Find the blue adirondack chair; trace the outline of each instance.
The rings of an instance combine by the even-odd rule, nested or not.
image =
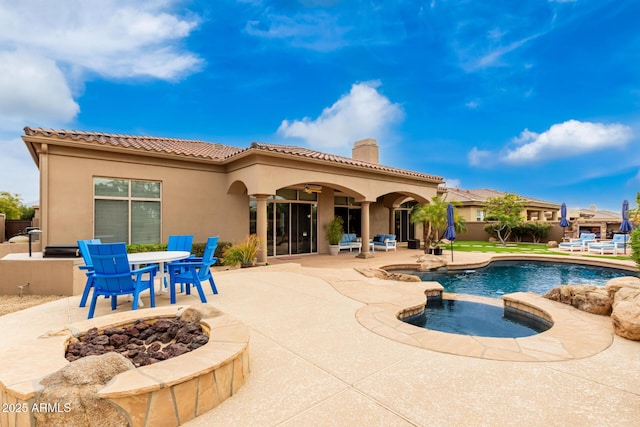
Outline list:
[[[112,243],[110,244],[88,244],[87,247],[93,264],[95,277],[93,294],[88,315],[89,319],[93,318],[97,296],[111,297],[111,309],[115,310],[117,303],[117,296],[133,294],[132,310],[137,310],[140,292],[150,289],[150,306],[155,307],[154,279],[157,271],[157,265],[152,265],[132,271],[127,256],[125,243]],[[148,273],[148,280],[142,279],[144,273]]]
[[[167,251],[184,251],[191,252],[193,243],[193,235],[170,235],[168,238],[168,242]],[[168,287],[166,276],[165,275],[164,282],[164,288]],[[172,262],[173,263],[188,261],[191,257],[185,260],[181,260]],[[168,265],[172,263],[167,263],[165,267],[165,272],[168,272]]]
[[[77,241],[80,252],[84,260],[85,265],[78,267],[82,270],[86,270],[87,279],[80,303],[79,307],[85,307],[88,297],[89,293],[94,286],[95,278],[93,264],[87,246],[89,244],[101,244],[101,239],[90,239],[88,240],[79,240]]]
[[[207,301],[202,288],[201,282],[208,280],[214,294],[218,294],[210,269],[217,259],[214,255],[218,242],[219,236],[208,238],[202,258],[195,258],[177,263],[169,263],[168,265],[170,280],[170,298],[171,304],[176,304],[176,284],[182,284],[186,285],[186,293],[190,295],[190,285],[195,286],[202,302],[206,303]]]

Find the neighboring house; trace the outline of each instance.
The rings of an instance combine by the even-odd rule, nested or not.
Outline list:
[[[375,233],[398,233],[402,241],[417,233],[408,222],[408,212],[412,204],[426,202],[439,192],[438,187],[444,180],[440,177],[378,164],[378,146],[375,140],[367,139],[354,143],[352,159],[293,146],[253,143],[247,149],[199,141],[25,127],[23,139],[40,173],[40,199],[39,224],[42,231],[42,246],[72,243],[79,239],[100,238],[103,242],[154,243],[165,242],[170,234],[194,234],[196,242],[204,242],[207,236],[219,235],[221,240],[237,241],[254,232],[265,242],[258,258],[263,263],[268,256],[329,252],[323,228],[336,214],[344,217],[346,231],[355,232],[365,241]],[[367,256],[368,245],[363,245],[363,256]]]
[[[502,197],[507,193],[489,189],[466,190],[447,188],[446,200],[459,202],[458,212],[467,222],[484,221],[486,216],[485,209],[485,204],[489,198]],[[561,205],[556,203],[534,199],[522,195],[518,195],[526,202],[522,214],[523,220],[528,221],[559,221],[560,217],[560,209]]]

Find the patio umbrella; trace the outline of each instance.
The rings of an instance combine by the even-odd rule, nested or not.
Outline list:
[[[628,218],[627,217],[627,213],[629,206],[628,200],[624,200],[622,206],[622,223],[621,221],[620,231],[624,233],[625,235],[624,253],[626,254],[626,250],[627,242],[626,234],[632,230],[632,226]]]
[[[563,228],[563,240],[565,236],[565,230],[570,224],[568,220],[567,219],[567,211],[566,204],[562,202],[560,213],[561,211],[561,217],[559,225]]]
[[[454,224],[454,210],[453,206],[450,202],[447,207],[447,227],[445,231],[444,237],[451,242],[451,258],[453,262],[453,242],[456,238],[456,234]]]

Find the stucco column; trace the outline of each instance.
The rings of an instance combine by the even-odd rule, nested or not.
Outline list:
[[[542,210],[538,211],[538,221],[543,222],[541,221],[546,221],[546,216],[545,218],[544,212],[545,211]]]
[[[267,195],[255,195],[257,203],[256,220],[256,227],[257,235],[261,242],[261,245],[257,255],[257,263],[264,265],[267,261],[267,223],[268,219],[267,212]]]
[[[394,215],[395,209],[394,207],[390,207],[388,208],[389,212],[389,224],[388,233],[391,234],[395,234],[394,230],[395,228],[395,219]]]
[[[370,215],[369,210],[370,206],[370,202],[366,201],[361,202],[361,232],[362,244],[361,253],[356,257],[363,258],[369,258],[373,257],[373,254],[369,252],[369,248],[370,220]]]

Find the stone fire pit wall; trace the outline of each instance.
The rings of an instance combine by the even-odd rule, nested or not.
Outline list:
[[[119,373],[97,392],[98,398],[109,400],[125,417],[131,426],[178,426],[214,408],[231,396],[245,383],[249,373],[249,355],[248,351],[249,331],[245,325],[206,304],[194,307],[203,313],[201,325],[209,337],[208,343],[199,348],[171,359]],[[0,374],[0,403],[6,408],[23,408],[28,410],[4,411],[0,414],[0,426],[35,426],[39,424],[32,409],[41,402],[37,399],[43,390],[40,380],[70,364],[64,357],[67,344],[73,337],[79,337],[94,326],[100,330],[130,324],[139,319],[146,320],[176,316],[184,307],[170,306],[152,309],[145,309],[109,315],[73,324],[64,329],[15,346],[0,356],[3,365]],[[70,407],[70,411],[83,411],[83,407]],[[63,401],[57,410],[66,410]]]

